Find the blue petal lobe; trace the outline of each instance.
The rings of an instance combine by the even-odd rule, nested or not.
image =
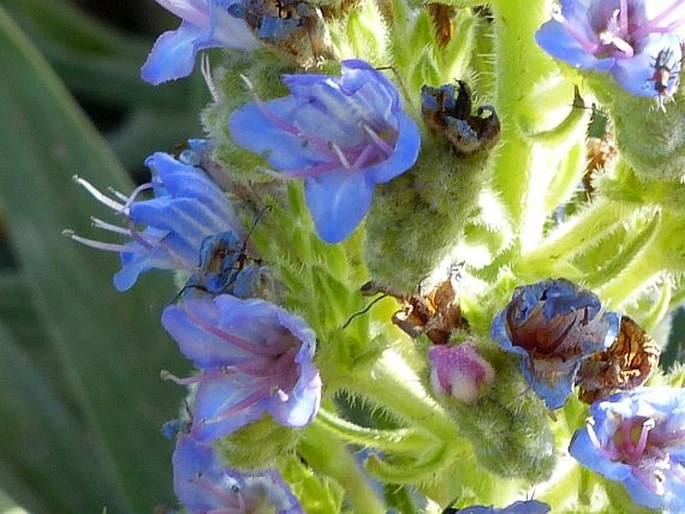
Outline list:
[[[335,171],[313,178],[308,178],[305,183],[305,199],[311,213],[318,234],[325,242],[334,243],[342,241],[351,234],[367,213],[371,205],[374,189],[364,173],[347,170]]]

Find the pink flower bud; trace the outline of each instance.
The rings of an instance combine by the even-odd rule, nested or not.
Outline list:
[[[471,404],[478,400],[479,395],[482,389],[493,382],[495,374],[493,368],[478,352],[472,344],[467,343],[455,346],[440,345],[432,346],[428,351],[428,355],[431,365],[431,380],[434,391],[439,394],[449,395],[464,403]]]

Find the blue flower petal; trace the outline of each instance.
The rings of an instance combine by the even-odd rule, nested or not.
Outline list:
[[[679,72],[682,55],[680,43],[675,34],[657,35],[653,34],[645,37],[645,46],[640,53],[629,59],[618,59],[611,71],[619,85],[627,92],[636,96],[653,97],[657,95],[654,85],[655,62],[660,51],[670,48],[673,53],[673,77]],[[670,94],[675,91],[675,81],[673,81],[673,90]]]
[[[600,58],[596,57],[585,49],[569,34],[561,23],[555,20],[550,20],[542,25],[535,35],[536,43],[549,54],[554,57],[570,64],[574,67],[602,72],[610,71],[615,62],[614,57]]]
[[[370,208],[373,196],[374,188],[363,173],[346,170],[342,170],[335,173],[329,173],[316,178],[308,178],[305,183],[305,198],[313,219],[318,234],[325,241],[331,243],[337,243],[347,238],[354,230],[364,217]]]
[[[231,374],[229,370],[224,378],[204,381],[199,385],[192,410],[193,418],[192,435],[199,440],[208,442],[232,433],[241,428],[262,418],[266,411],[265,401],[267,397],[263,392],[261,401],[253,401],[252,394],[259,389],[260,377],[252,377],[242,374]]]
[[[205,27],[199,27],[183,21],[177,30],[165,32],[158,38],[141,70],[141,77],[145,82],[155,85],[171,80],[182,78],[191,74],[194,67],[196,54],[198,50],[198,40],[203,40],[209,36],[209,29]]]
[[[421,145],[421,141],[419,129],[414,120],[401,113],[398,117],[398,130],[399,134],[393,154],[386,160],[375,166],[368,168],[367,173],[373,183],[386,183],[411,168],[417,160]]]

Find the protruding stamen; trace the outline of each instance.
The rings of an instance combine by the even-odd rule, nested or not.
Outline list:
[[[185,378],[180,378],[173,374],[167,370],[160,370],[160,379],[167,381],[171,381],[179,385],[188,386],[202,381],[202,375],[198,375]]]
[[[188,309],[184,307],[184,310],[189,320],[200,328],[213,335],[230,343],[240,349],[252,354],[265,355],[267,356],[273,354],[273,349],[264,347],[261,343],[256,343],[227,332],[217,327],[213,326],[196,316]],[[182,309],[185,305],[181,305]]]
[[[97,228],[124,235],[131,236],[131,231],[123,227],[106,222],[98,218],[91,216],[90,220],[92,225]]]
[[[112,244],[94,240],[77,235],[73,230],[69,229],[62,230],[63,235],[75,241],[84,245],[95,249],[119,253],[131,251],[130,249],[124,245],[120,244]]]
[[[82,178],[77,175],[73,175],[72,179],[80,185],[90,193],[95,199],[99,201],[105,205],[118,212],[126,213],[124,205],[116,201],[105,195],[96,188],[90,183],[86,180]]]
[[[209,58],[207,54],[203,54],[201,61],[201,72],[206,84],[209,91],[215,103],[216,102],[220,102],[221,96],[213,80]]]

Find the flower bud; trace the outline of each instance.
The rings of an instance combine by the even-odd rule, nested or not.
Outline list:
[[[471,405],[477,401],[483,388],[489,386],[495,378],[495,373],[492,367],[478,352],[472,344],[466,343],[457,346],[437,345],[429,348],[428,355],[431,366],[431,382],[434,390],[437,394],[450,395],[458,401]]]

